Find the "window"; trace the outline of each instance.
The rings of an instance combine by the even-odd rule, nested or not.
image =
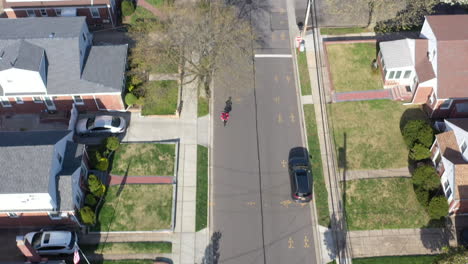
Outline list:
[[[452,192],[450,186],[446,191],[445,196],[446,194],[447,199],[448,198],[451,196]]]
[[[61,16],[62,12],[61,14],[62,10],[63,9],[55,9],[56,16]]]
[[[27,10],[26,10],[28,17],[35,17],[36,15],[34,10],[29,9]]]
[[[42,16],[48,16],[46,10],[47,9],[40,9],[41,15]]]
[[[395,79],[400,79],[400,78],[402,71],[397,71],[395,77]]]
[[[23,104],[24,102],[22,98],[20,97],[15,97],[16,103],[19,104]]]
[[[57,153],[57,158],[60,164],[62,164],[62,160],[63,160],[62,156],[59,154],[61,153]]]
[[[11,213],[9,212],[7,213],[8,217],[13,218],[19,218],[19,215],[16,213]]]
[[[436,98],[435,97],[435,93],[432,93],[432,94],[429,99],[430,105],[431,105],[435,102]]]
[[[91,14],[93,18],[100,18],[99,12],[98,8],[90,8]]]
[[[36,103],[42,103],[43,102],[41,97],[33,97],[33,102]]]
[[[444,189],[446,190],[449,186],[449,182],[447,179],[444,184]]]
[[[394,77],[395,72],[394,71],[390,71],[388,79],[393,79]]]
[[[49,212],[48,214],[50,218],[50,219],[55,220],[61,220],[62,218],[59,212]]]
[[[408,71],[405,71],[403,78],[406,79],[408,79],[409,78],[411,74],[411,70],[406,70]]]
[[[464,153],[467,148],[467,144],[466,141],[463,141],[462,145],[460,147],[461,153]]]
[[[411,91],[411,86],[407,85],[409,86],[405,86],[405,88],[407,92],[411,92],[412,90]]]
[[[1,97],[1,105],[4,107],[11,107],[11,104],[8,98],[6,97]]]
[[[442,109],[449,109],[452,103],[452,100],[450,99],[446,100],[440,105],[441,110]]]
[[[84,102],[81,96],[73,96],[73,99],[76,105],[83,105],[84,103]]]
[[[84,32],[82,35],[84,41],[86,41],[86,39],[87,41],[86,36]]]

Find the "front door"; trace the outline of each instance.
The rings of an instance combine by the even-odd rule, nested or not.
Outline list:
[[[48,110],[56,110],[55,104],[54,103],[52,97],[47,97],[49,96],[45,97],[44,96],[44,101]]]

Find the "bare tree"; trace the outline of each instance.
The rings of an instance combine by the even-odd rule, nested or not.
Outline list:
[[[234,56],[240,52],[244,54],[250,54],[252,42],[254,38],[249,21],[238,15],[240,11],[233,7],[216,0],[211,1],[204,1],[194,4],[186,3],[169,7],[164,11],[167,15],[163,21],[155,20],[144,21],[139,25],[132,29],[133,35],[136,41],[135,47],[132,51],[130,59],[133,67],[140,72],[150,72],[163,65],[177,65],[188,81],[199,81],[203,86],[207,95],[210,95],[210,84],[214,74],[226,61],[235,60]]]

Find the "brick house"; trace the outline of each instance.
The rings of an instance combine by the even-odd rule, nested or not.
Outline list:
[[[439,175],[442,188],[448,200],[450,214],[468,214],[468,123],[468,119],[446,119],[442,122],[437,122],[438,129],[444,132],[437,135],[434,143],[431,148],[431,159]]]
[[[68,130],[53,131],[2,132],[0,132],[0,162],[2,183],[0,187],[0,227],[23,226],[33,226],[37,227],[57,225],[79,225],[75,214],[76,209],[81,208],[84,201],[84,193],[82,189],[82,177],[86,176],[88,168],[84,153],[84,146],[72,142],[72,132]]]
[[[110,110],[124,110],[124,105],[122,99],[122,92],[125,86],[124,81],[127,52],[127,45],[110,45],[98,46],[92,45],[92,35],[89,31],[84,17],[58,17],[40,18],[36,17],[27,19],[0,19],[0,114],[29,113],[37,113],[55,111],[69,112],[74,104],[78,110],[85,111]]]
[[[5,15],[9,18],[47,17],[69,17],[84,16],[89,25],[101,25],[116,26],[118,14],[119,6],[120,3],[113,0],[98,0],[86,1],[78,0],[62,1],[44,0],[40,1],[36,0],[2,0]]]
[[[424,104],[424,109],[431,118],[445,118],[468,117],[468,93],[465,87],[468,81],[468,30],[466,30],[468,23],[468,15],[437,15],[435,16],[426,16],[420,35],[420,39],[408,39],[380,42],[379,47],[378,62],[380,66],[384,83],[384,88],[397,88],[403,93],[408,94],[412,104]]]

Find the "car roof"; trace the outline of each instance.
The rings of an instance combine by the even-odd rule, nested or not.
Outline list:
[[[107,127],[111,126],[113,116],[108,116],[102,115],[104,116],[96,116],[94,122],[94,127]]]
[[[42,246],[60,245],[63,246],[61,245],[67,246],[71,239],[71,232],[67,231],[46,231],[44,232],[43,233],[42,240],[41,242]],[[46,241],[48,238],[48,242]]]
[[[307,170],[298,170],[296,171],[295,172],[295,178],[297,185],[297,189],[296,191],[300,193],[310,193],[311,191],[310,178],[308,174],[309,174]]]

